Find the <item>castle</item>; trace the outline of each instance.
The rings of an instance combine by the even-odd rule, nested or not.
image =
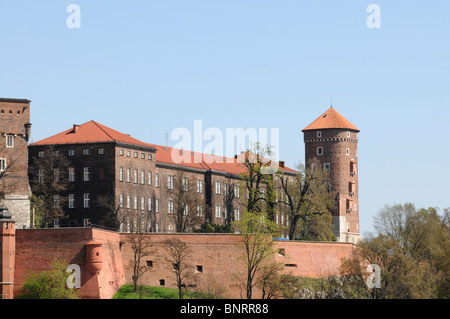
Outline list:
[[[12,183],[15,187],[5,187],[0,214],[0,242],[2,248],[0,262],[0,292],[4,298],[10,298],[23,282],[26,269],[43,270],[52,258],[63,258],[82,267],[82,298],[109,298],[124,282],[130,282],[130,274],[127,268],[131,254],[128,242],[129,231],[134,227],[142,229],[156,246],[161,248],[163,237],[176,236],[188,242],[194,251],[193,256],[200,282],[199,287],[206,284],[206,277],[226,280],[232,270],[239,271],[239,266],[235,265],[239,235],[229,234],[176,234],[176,205],[168,194],[175,188],[177,177],[182,176],[183,186],[192,188],[202,200],[193,207],[185,208],[185,215],[192,213],[201,222],[223,225],[239,218],[242,210],[239,200],[247,194],[240,194],[240,175],[245,170],[236,157],[232,159],[145,143],[93,121],[82,124],[28,146],[29,167],[25,156],[30,132],[29,114],[30,100],[0,99],[1,124],[0,131],[4,137],[4,149],[0,148],[0,169],[3,169],[2,184]],[[332,107],[303,130],[305,145],[305,162],[313,158],[318,158],[324,169],[330,173],[331,189],[336,194],[336,204],[333,219],[337,243],[322,243],[281,241],[276,244],[283,253],[274,257],[285,261],[286,271],[296,275],[316,277],[326,272],[337,272],[341,257],[351,257],[359,234],[357,155],[358,129]],[[50,194],[53,207],[67,211],[69,217],[65,219],[54,218],[50,229],[20,229],[30,227],[29,183],[35,194],[44,198],[45,193],[39,194],[39,185],[47,177],[57,184],[65,182],[67,186],[59,193]],[[174,286],[170,273],[156,261],[153,276],[148,278],[149,284]],[[119,232],[92,228],[92,224],[105,227],[113,226],[111,215],[122,220]],[[183,163],[174,163],[171,156],[173,151],[181,153],[188,152],[191,160]],[[286,179],[298,173],[280,161],[280,170]],[[51,162],[64,161],[64,167],[42,165],[47,159]],[[280,224],[287,222],[281,213],[273,218]],[[192,225],[188,225],[187,231],[192,231]],[[236,291],[230,294],[236,297]],[[21,204],[13,204],[20,200]]]

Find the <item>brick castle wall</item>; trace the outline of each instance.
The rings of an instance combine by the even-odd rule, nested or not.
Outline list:
[[[82,286],[81,291],[82,298],[111,298],[122,284],[131,283],[132,270],[131,263],[133,251],[129,240],[130,234],[113,232],[90,228],[39,229],[17,230],[15,281],[15,292],[19,292],[28,270],[41,271],[47,269],[54,258],[63,259],[70,264],[80,265]],[[223,297],[240,298],[241,294],[238,277],[244,275],[245,265],[241,258],[243,252],[240,235],[231,234],[145,234],[152,244],[151,253],[141,261],[152,266],[142,279],[143,284],[176,288],[173,266],[164,258],[166,254],[164,240],[170,238],[177,238],[187,243],[192,253],[187,263],[192,276],[186,282],[189,289],[213,293],[218,288],[223,288]],[[275,260],[285,264],[284,272],[295,276],[320,277],[338,273],[341,258],[352,256],[355,246],[349,243],[276,241],[275,245],[279,253],[274,254]],[[89,273],[86,266],[86,244],[93,241],[101,243],[101,269],[98,275]],[[254,297],[259,298],[260,294],[256,292]]]

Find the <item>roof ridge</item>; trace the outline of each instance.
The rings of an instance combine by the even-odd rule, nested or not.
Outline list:
[[[102,127],[103,125],[93,120],[90,121],[92,122],[100,129],[108,136],[112,139],[110,140],[116,141],[116,139],[115,139]]]

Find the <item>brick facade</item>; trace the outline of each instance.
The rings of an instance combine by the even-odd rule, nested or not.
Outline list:
[[[7,206],[15,221],[18,228],[29,227],[30,219],[30,206],[29,197],[30,189],[28,181],[27,166],[27,143],[31,133],[30,114],[30,105],[31,101],[24,99],[16,99],[0,98],[0,201]]]

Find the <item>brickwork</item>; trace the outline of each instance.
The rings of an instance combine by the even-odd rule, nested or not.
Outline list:
[[[18,228],[29,227],[29,212],[30,208],[28,198],[30,190],[28,181],[27,166],[27,142],[31,134],[30,113],[30,101],[21,99],[12,99],[0,98],[0,200],[8,207],[10,212],[17,223]]]
[[[0,210],[0,299],[13,299],[13,294],[15,266],[15,255],[16,251],[15,244],[15,222],[9,218],[3,218],[2,214],[5,207],[3,206]]]

